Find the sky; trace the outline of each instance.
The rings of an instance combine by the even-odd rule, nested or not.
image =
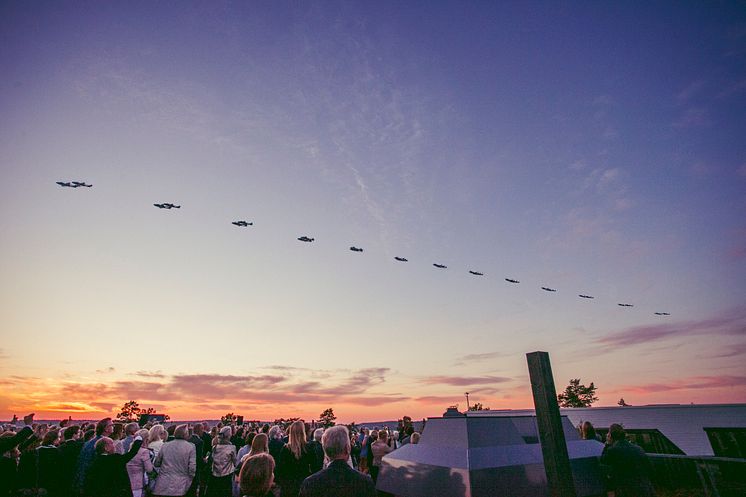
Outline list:
[[[533,407],[525,353],[549,351],[558,391],[574,377],[597,386],[598,404],[746,403],[746,12],[743,2],[65,2],[0,2],[0,420],[36,411],[37,417],[91,419],[112,415],[130,399],[179,419],[212,419],[231,411],[250,419],[313,418],[329,406],[345,422],[440,416],[450,404],[466,408],[465,396],[494,409]],[[92,188],[64,188],[55,181],[88,181]],[[245,228],[230,224],[238,219],[255,223]],[[157,209],[162,201],[182,208]]]

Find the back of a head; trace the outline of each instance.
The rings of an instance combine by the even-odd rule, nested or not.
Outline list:
[[[614,441],[620,441],[626,439],[626,433],[622,425],[616,423],[609,426],[609,430],[610,438]]]
[[[275,461],[269,454],[261,453],[249,457],[245,460],[240,470],[239,477],[241,495],[247,497],[264,497],[269,491],[272,485]]]
[[[259,433],[254,437],[252,441],[250,450],[250,454],[253,455],[260,453],[264,453],[268,452],[268,439],[267,435],[263,433]]]
[[[269,433],[269,438],[274,440],[281,439],[282,437],[282,430],[280,426],[276,425],[275,425],[270,428]]]
[[[382,430],[378,432],[378,440],[382,442],[386,442],[388,438],[388,434],[386,431]]]
[[[135,432],[134,435],[135,437],[139,436],[143,440],[144,444],[147,444],[149,439],[149,432],[148,430],[143,428]]]
[[[186,424],[182,424],[177,426],[174,430],[173,435],[175,439],[179,439],[186,440],[188,437],[188,425]]]
[[[232,437],[232,428],[229,426],[225,426],[220,429],[219,434],[219,441],[225,443],[225,442],[229,442],[231,437]]]
[[[101,455],[105,453],[106,453],[107,444],[112,443],[113,443],[112,439],[111,439],[107,437],[103,437],[96,441],[94,448],[95,448],[95,452],[97,455]]]
[[[63,435],[64,440],[70,440],[74,438],[78,433],[80,431],[80,427],[76,425],[72,425],[74,426],[69,426],[64,430]]]
[[[585,420],[581,426],[581,437],[586,440],[591,440],[596,438],[596,432],[591,422]]]
[[[49,430],[45,435],[42,442],[42,445],[46,446],[51,445],[55,443],[59,437],[59,430]]]
[[[125,427],[125,434],[129,436],[134,436],[134,435],[139,429],[140,428],[138,423],[134,422],[130,423],[128,423]]]
[[[321,442],[325,453],[330,460],[333,460],[341,458],[345,459],[349,456],[351,449],[349,430],[343,425],[334,426],[324,431]]]
[[[313,433],[313,439],[318,442],[321,442],[324,431],[324,428],[317,428]]]
[[[289,437],[288,444],[292,453],[296,459],[300,459],[301,454],[305,447],[306,442],[305,425],[302,420],[297,420],[290,425],[289,432]]]
[[[122,438],[122,434],[124,433],[124,425],[121,423],[114,423],[112,433],[110,437],[113,440],[118,440]]]
[[[419,432],[413,432],[410,436],[410,443],[413,444],[418,444],[421,436]]]
[[[95,428],[95,432],[96,436],[101,436],[106,429],[107,425],[111,422],[111,418],[104,418],[97,423]]]
[[[149,429],[148,442],[151,443],[163,439],[163,435],[166,431],[162,425],[155,425]]]

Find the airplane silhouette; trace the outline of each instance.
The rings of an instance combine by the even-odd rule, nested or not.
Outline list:
[[[309,243],[314,241],[314,238],[310,238],[306,236],[302,236],[296,239],[303,242],[309,242]]]
[[[518,280],[507,278],[505,278],[505,281],[516,284],[520,283],[520,281]]]
[[[92,184],[87,184],[84,182],[73,181],[69,182],[58,181],[55,183],[62,187],[76,188],[81,187],[92,187]]]
[[[581,298],[590,299],[594,299],[594,297],[592,296],[581,294],[578,296]]]
[[[401,257],[397,257],[399,256],[393,258],[396,260],[402,262],[408,262],[408,259]]]
[[[542,286],[541,289],[546,291],[549,292],[555,292],[558,290],[551,288]]]
[[[625,307],[634,307],[634,305],[625,303],[618,303],[618,306]]]
[[[468,272],[473,275],[479,276],[483,276],[484,275],[483,273],[471,270]]]
[[[444,269],[448,267],[445,265],[440,264],[436,263],[433,263],[433,266],[440,269]]]
[[[354,246],[351,246],[350,249],[351,251],[356,252],[363,252],[363,250],[364,249],[360,248]]]
[[[671,314],[667,312],[656,312],[653,314],[660,316],[668,316]]]
[[[253,226],[253,222],[249,222],[241,220],[242,221],[235,221],[230,224],[241,227]]]
[[[160,209],[174,209],[172,208],[180,209],[181,206],[175,205],[171,203],[160,203],[162,204],[155,203],[153,205]]]

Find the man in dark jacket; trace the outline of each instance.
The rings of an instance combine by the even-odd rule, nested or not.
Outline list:
[[[376,497],[376,491],[371,477],[363,474],[350,467],[347,462],[350,456],[351,447],[349,433],[345,426],[335,426],[325,431],[322,438],[322,444],[326,455],[331,461],[328,467],[306,478],[301,487],[299,497]]]
[[[80,439],[81,431],[79,426],[73,425],[64,429],[63,434],[63,442],[59,445],[60,461],[60,494],[65,497],[70,497],[74,495],[72,487],[78,459],[84,442]]]
[[[643,449],[627,441],[625,432],[622,426],[618,424],[612,424],[607,435],[607,444],[602,451],[601,463],[609,468],[611,479],[611,486],[615,493],[616,497],[651,497],[655,494],[650,480],[651,466],[649,460]]]
[[[102,437],[96,442],[95,449],[96,454],[87,474],[84,491],[85,497],[132,497],[132,489],[126,465],[138,453],[143,441],[138,435],[134,440],[126,454],[116,454],[113,440],[107,437]]]

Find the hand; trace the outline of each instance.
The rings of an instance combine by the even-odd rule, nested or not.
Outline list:
[[[32,413],[27,415],[23,417],[24,425],[28,426],[32,425],[34,416],[35,416],[35,413]]]

